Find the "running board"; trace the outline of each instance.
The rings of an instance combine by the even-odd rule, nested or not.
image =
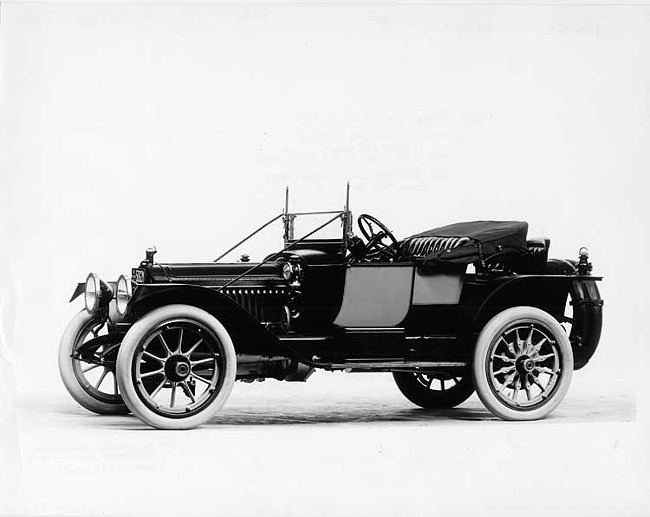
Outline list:
[[[454,341],[458,340],[458,335],[450,335],[411,335],[405,336],[406,341],[407,340],[438,341]]]
[[[283,342],[292,343],[319,343],[330,341],[333,339],[331,336],[318,336],[296,335],[289,335],[287,336],[279,336],[278,339]]]
[[[343,363],[331,364],[330,367],[333,370],[360,371],[398,371],[403,370],[407,371],[436,369],[441,368],[466,368],[469,364],[465,362],[447,361],[414,361],[410,362],[404,361],[378,361],[374,362],[366,361],[350,361]]]

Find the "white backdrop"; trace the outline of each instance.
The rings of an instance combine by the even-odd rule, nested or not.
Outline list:
[[[606,302],[605,336],[593,367],[635,354],[647,337],[635,328],[647,313],[643,273],[648,251],[648,183],[650,106],[648,100],[650,10],[596,6],[476,6],[269,4],[7,4],[2,5],[2,173],[3,291],[17,318],[9,345],[19,367],[26,361],[34,373],[29,387],[61,389],[54,369],[58,336],[79,304],[66,304],[74,286],[92,270],[111,280],[140,262],[147,244],[157,244],[161,261],[206,261],[282,208],[285,184],[291,185],[293,208],[337,208],[343,204],[345,181],[351,181],[353,212],[375,214],[400,236],[448,222],[478,218],[529,220],[530,235],[552,237],[551,256],[574,258],[580,245],[589,246]],[[244,249],[255,259],[281,243],[277,227]]]
[[[292,185],[292,208],[341,208],[346,180],[351,182],[353,212],[377,215],[400,237],[441,224],[472,219],[527,219],[531,236],[550,236],[552,257],[575,258],[580,245],[589,246],[596,273],[606,277],[600,288],[607,304],[601,349],[587,368],[624,382],[636,382],[637,369],[647,366],[647,340],[648,172],[650,149],[650,8],[603,5],[433,6],[409,3],[194,3],[190,5],[146,3],[2,3],[2,82],[0,200],[2,321],[20,392],[63,390],[56,369],[57,342],[69,318],[82,305],[66,303],[76,284],[92,270],[109,280],[137,265],[149,244],[157,244],[159,261],[206,261],[283,208],[284,185]],[[255,259],[281,244],[279,227],[243,249]]]

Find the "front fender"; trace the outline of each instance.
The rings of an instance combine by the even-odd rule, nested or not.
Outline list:
[[[127,316],[129,321],[134,322],[153,309],[170,304],[185,304],[200,308],[211,314],[221,322],[230,334],[236,349],[237,354],[287,354],[287,350],[277,337],[248,312],[229,297],[211,288],[196,285],[178,284],[144,284],[137,287],[129,304]]]
[[[79,282],[76,287],[69,301],[70,304],[73,301],[78,297],[84,293],[86,285],[86,284],[85,280],[84,282]],[[106,282],[115,293],[117,282]]]
[[[70,304],[73,301],[82,294],[84,293],[86,284],[85,282],[81,282],[79,283],[78,283],[69,301]]]

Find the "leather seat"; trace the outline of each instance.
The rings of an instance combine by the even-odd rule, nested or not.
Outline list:
[[[399,243],[397,261],[409,261],[416,257],[424,257],[433,252],[442,251],[453,249],[466,243],[470,240],[468,237],[412,237],[404,240]]]

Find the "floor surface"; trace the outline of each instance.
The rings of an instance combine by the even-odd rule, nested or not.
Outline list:
[[[546,420],[529,423],[503,422],[489,415],[475,395],[456,410],[431,412],[418,409],[401,396],[389,375],[318,372],[306,383],[237,383],[232,396],[220,416],[197,430],[175,432],[151,430],[134,417],[104,417],[91,414],[76,405],[61,388],[43,396],[35,393],[19,395],[14,410],[15,432],[5,425],[3,481],[0,487],[0,511],[6,514],[88,515],[173,514],[249,515],[392,515],[406,511],[427,515],[468,515],[526,509],[525,515],[563,515],[649,515],[647,440],[637,420],[634,394],[625,389],[614,390],[606,382],[577,374],[565,402]]]

